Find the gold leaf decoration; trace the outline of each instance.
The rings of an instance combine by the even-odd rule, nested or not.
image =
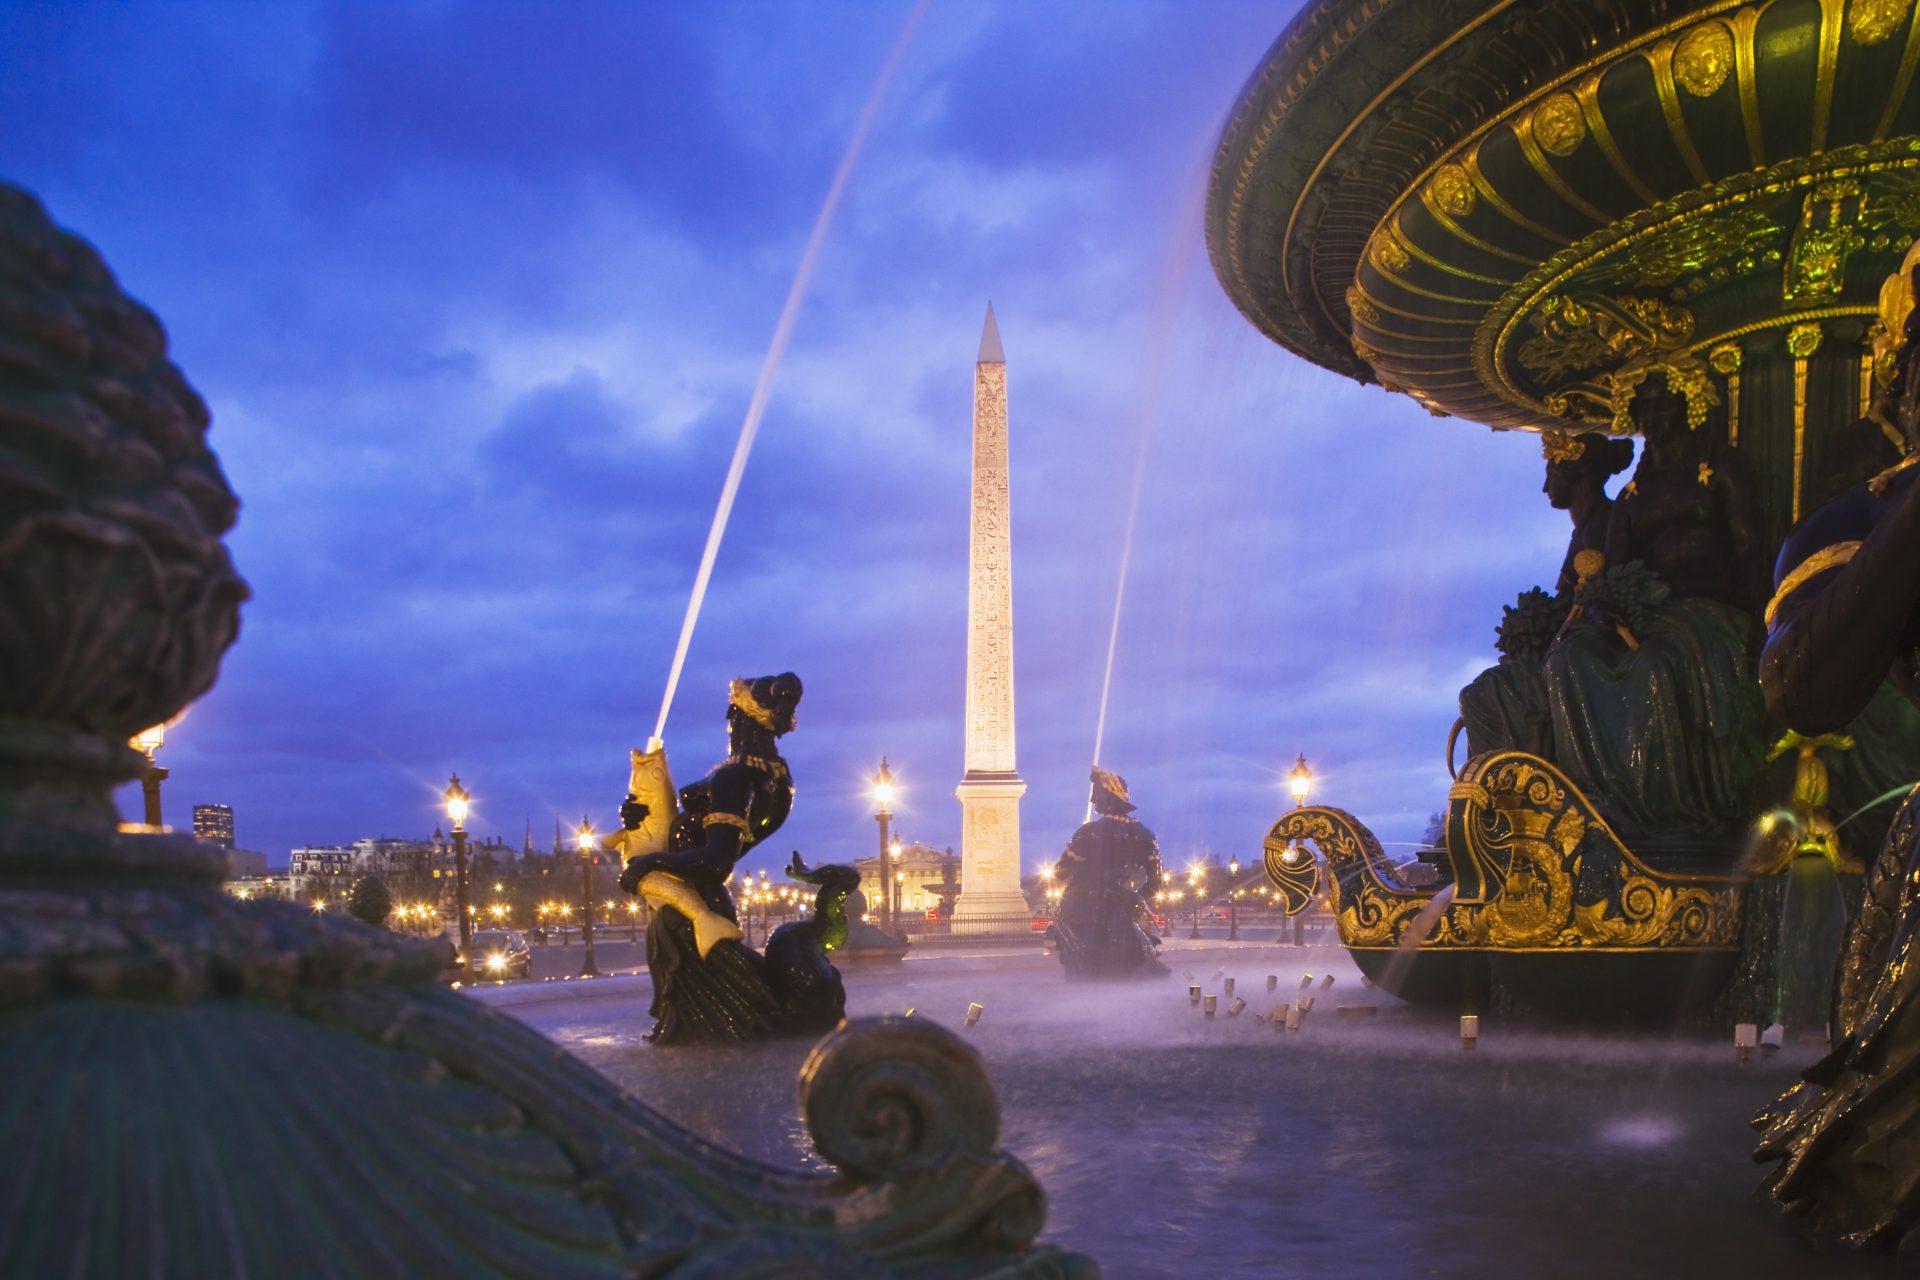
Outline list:
[[[1698,272],[1727,261],[1749,258],[1770,245],[1783,229],[1762,210],[1741,206],[1722,214],[1685,217],[1633,246],[1629,252],[1631,283],[1642,286],[1667,284],[1688,273]]]
[[[1388,230],[1382,228],[1374,233],[1370,247],[1370,255],[1377,268],[1388,273],[1403,273],[1410,264],[1410,257]]]
[[[1460,217],[1470,214],[1475,206],[1476,197],[1471,180],[1462,165],[1449,163],[1441,166],[1429,184],[1429,192],[1435,205],[1449,215]]]
[[[1519,360],[1524,367],[1548,380],[1585,372],[1684,344],[1692,337],[1695,321],[1688,309],[1651,298],[1624,295],[1616,298],[1551,298],[1533,321],[1539,333],[1519,346]]]
[[[1911,0],[1853,0],[1848,17],[1848,30],[1854,42],[1862,46],[1872,46],[1887,41],[1899,27],[1911,8]]]
[[[1379,313],[1358,286],[1349,286],[1346,292],[1346,301],[1350,315],[1356,320],[1368,324],[1377,324],[1379,320]]]
[[[1821,346],[1822,330],[1819,324],[1810,322],[1793,325],[1788,333],[1786,343],[1789,352],[1797,358],[1808,358]]]
[[[1551,95],[1540,104],[1532,117],[1531,128],[1535,139],[1542,149],[1554,155],[1564,157],[1571,156],[1586,138],[1587,130],[1579,104],[1571,93],[1560,92]]]
[[[1719,90],[1728,78],[1732,68],[1734,51],[1732,35],[1726,24],[1718,20],[1710,20],[1695,27],[1680,39],[1673,52],[1672,65],[1675,80],[1694,97],[1707,97]]]
[[[1712,348],[1709,354],[1709,362],[1714,371],[1723,376],[1728,376],[1736,373],[1741,369],[1743,361],[1743,352],[1739,345],[1733,342],[1724,342]]]

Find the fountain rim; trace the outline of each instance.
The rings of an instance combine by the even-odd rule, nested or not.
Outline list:
[[[1905,103],[1920,42],[1920,17],[1862,37],[1854,14],[1823,5],[1817,20],[1820,55],[1807,82],[1797,79],[1806,68],[1755,58],[1755,8],[1746,0],[1711,0],[1678,14],[1648,11],[1580,48],[1560,37],[1560,62],[1510,71],[1517,0],[1315,0],[1296,16],[1255,67],[1222,130],[1209,177],[1205,226],[1210,262],[1225,294],[1254,327],[1294,354],[1334,373],[1408,394],[1436,416],[1456,416],[1500,429],[1539,430],[1593,417],[1577,403],[1591,386],[1514,373],[1511,357],[1527,320],[1540,321],[1557,286],[1583,268],[1619,264],[1633,242],[1769,192],[1801,193],[1827,181],[1912,169],[1920,162]],[[1738,299],[1739,275],[1719,305],[1670,294],[1685,325],[1701,324],[1680,347],[1695,357],[1759,331],[1871,317],[1880,271],[1863,260],[1886,255],[1877,242],[1828,298]],[[1655,65],[1676,162],[1648,170],[1651,150],[1605,136],[1606,115],[1620,110],[1593,102],[1601,81],[1642,62]],[[1748,129],[1739,165],[1693,154],[1686,114],[1716,96],[1737,99]],[[1481,165],[1481,147],[1515,142],[1564,205],[1548,216],[1512,197],[1513,178]],[[1759,133],[1762,104],[1793,92],[1811,92],[1815,110],[1808,138]],[[1606,209],[1587,201],[1561,176],[1580,162],[1597,166],[1596,145],[1626,193]],[[1578,96],[1585,106],[1560,161],[1540,154],[1538,117]],[[1837,98],[1885,83],[1889,90],[1872,137],[1826,110]],[[1450,78],[1476,80],[1479,98],[1458,96],[1459,110],[1436,127],[1432,111],[1401,110]],[[1684,51],[1705,32],[1741,64],[1702,87]],[[1905,48],[1898,75],[1872,63],[1880,44]],[[1644,302],[1669,300],[1668,282],[1637,280]],[[1477,203],[1498,229],[1469,218]]]

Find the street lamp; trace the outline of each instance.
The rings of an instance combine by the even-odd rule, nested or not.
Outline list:
[[[1202,888],[1201,868],[1197,865],[1190,869],[1189,878],[1190,886],[1194,895],[1194,902],[1192,910],[1192,919],[1189,940],[1198,940],[1200,936],[1198,925],[1202,900],[1205,896]]]
[[[131,738],[131,745],[142,752],[145,758],[145,764],[141,775],[145,807],[145,824],[156,831],[163,826],[160,785],[169,775],[169,771],[157,765],[155,754],[164,742],[165,723],[161,723],[142,731]]]
[[[446,810],[451,823],[456,865],[456,907],[459,931],[461,957],[463,964],[470,963],[470,949],[472,926],[468,905],[468,860],[466,834],[464,823],[469,811],[470,797],[455,772],[444,795]]]
[[[879,828],[882,904],[887,917],[886,926],[889,933],[895,931],[890,892],[887,881],[889,839],[890,805],[895,793],[894,781],[885,756],[873,781],[873,794],[876,805],[875,817]]]
[[[1237,855],[1230,858],[1229,867],[1229,941],[1237,941],[1237,906],[1239,865]]]
[[[1288,773],[1289,787],[1297,808],[1304,806],[1310,794],[1313,774],[1306,764],[1303,753],[1300,753],[1293,769]]]
[[[903,850],[902,842],[896,838],[889,843],[888,850],[891,860],[890,867],[893,871],[892,883],[888,890],[891,895],[890,902],[890,915],[895,931],[899,929],[902,910],[902,882],[905,874],[900,868],[900,860]]]
[[[585,949],[585,958],[579,977],[599,976],[595,961],[593,934],[593,915],[592,854],[596,843],[594,830],[590,821],[584,818],[576,834],[582,858],[583,878],[583,937]]]

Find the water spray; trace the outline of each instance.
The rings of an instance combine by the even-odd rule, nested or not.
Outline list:
[[[1131,487],[1104,668],[1091,764],[1098,766],[1102,749],[1120,624],[1142,494],[1151,444],[1159,421],[1159,406],[1181,289],[1182,276],[1194,247],[1203,241],[1197,233],[1203,208],[1202,188],[1198,187],[1183,212],[1178,244],[1187,247],[1169,255],[1162,281],[1147,384],[1141,403],[1141,426]],[[1084,821],[1093,821],[1093,808],[1090,796]]]
[[[716,558],[773,383],[829,231],[883,99],[928,8],[931,0],[919,0],[907,17],[868,96],[808,238],[766,354],[741,429],[702,554],[676,646],[649,751],[658,750],[664,739],[665,727]]]

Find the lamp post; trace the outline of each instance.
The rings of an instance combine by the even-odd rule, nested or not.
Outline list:
[[[468,964],[472,929],[468,900],[468,855],[464,821],[468,813],[470,796],[455,773],[444,796],[447,813],[451,823],[456,865],[455,887],[461,958],[463,964]]]
[[[1237,930],[1237,911],[1238,877],[1241,868],[1236,855],[1230,858],[1228,869],[1230,877],[1229,886],[1229,941],[1236,941],[1238,937]]]
[[[1202,899],[1205,897],[1202,887],[1200,867],[1190,869],[1189,880],[1194,897],[1191,926],[1189,940],[1197,940],[1201,937],[1198,926]]]
[[[905,875],[899,864],[904,847],[898,838],[893,838],[888,846],[889,861],[885,868],[893,873],[888,877],[889,914],[893,932],[899,932],[901,927],[902,905],[902,883]]]
[[[592,852],[595,846],[595,834],[590,821],[584,818],[577,834],[578,844],[581,852],[583,873],[583,938],[585,950],[585,958],[579,977],[600,976],[595,961],[593,934],[593,897],[592,874],[593,861]]]
[[[887,760],[884,756],[873,784],[873,793],[876,806],[875,816],[879,830],[882,906],[886,916],[886,930],[891,933],[895,931],[888,871],[889,827],[891,816],[890,805],[894,795],[894,783]]]
[[[141,775],[145,812],[145,823],[149,828],[158,829],[163,825],[161,802],[161,784],[169,775],[169,770],[157,765],[155,754],[164,742],[165,725],[162,723],[142,731],[131,739],[131,745],[145,754],[145,765]]]
[[[1303,807],[1310,794],[1313,776],[1304,759],[1304,753],[1298,755],[1296,764],[1288,775],[1290,791],[1297,807]]]

